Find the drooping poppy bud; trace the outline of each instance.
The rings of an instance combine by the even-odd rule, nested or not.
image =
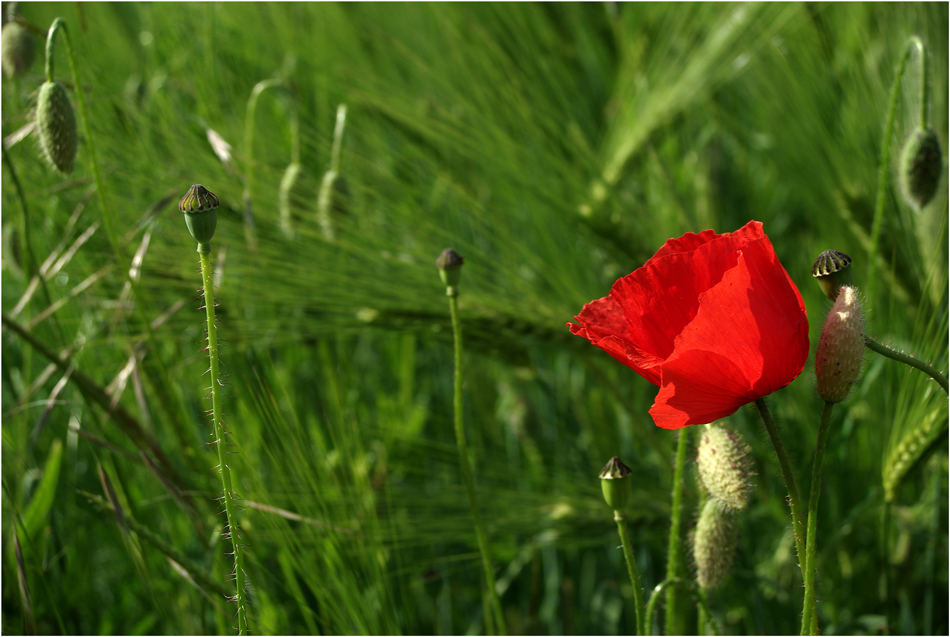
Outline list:
[[[33,36],[27,28],[13,20],[2,26],[2,52],[0,56],[3,71],[7,78],[22,77],[28,70],[32,64],[35,53],[35,46]]]
[[[931,129],[918,129],[910,134],[902,150],[899,166],[899,177],[905,197],[911,205],[920,210],[933,198],[936,193],[943,170],[941,148],[936,133]]]
[[[720,584],[731,566],[738,533],[734,512],[716,498],[710,497],[704,504],[693,536],[693,554],[697,570],[696,576],[697,582],[703,589],[711,590]]]
[[[462,256],[450,248],[446,248],[436,260],[436,265],[440,271],[440,276],[443,282],[447,287],[447,295],[454,296],[457,292],[457,288],[460,278],[461,270],[464,260]]]
[[[721,501],[731,509],[742,510],[747,506],[752,489],[752,468],[749,456],[750,449],[739,434],[717,425],[711,425],[702,431],[698,448],[697,464],[701,480],[708,493]]]
[[[613,510],[618,511],[623,510],[629,502],[632,492],[629,477],[633,472],[620,461],[619,457],[614,456],[603,469],[599,475],[603,494],[606,502]]]
[[[218,197],[198,183],[190,187],[179,203],[179,210],[184,213],[186,225],[191,235],[198,243],[198,252],[210,251],[210,242],[215,232],[217,215],[217,210],[219,203]]]
[[[826,250],[819,255],[812,268],[812,274],[816,279],[826,296],[833,301],[837,298],[841,286],[853,286],[854,282],[853,271],[850,266],[852,260],[847,254],[834,250]]]
[[[78,146],[75,116],[66,91],[60,83],[46,81],[39,89],[36,111],[36,127],[41,149],[47,160],[59,171],[64,174],[70,174],[73,169]]]
[[[842,287],[839,295],[827,318],[822,332],[816,357],[816,377],[819,396],[826,402],[835,403],[843,401],[848,395],[860,372],[865,344],[865,327],[862,307],[855,287]]]

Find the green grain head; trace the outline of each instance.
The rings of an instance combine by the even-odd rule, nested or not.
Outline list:
[[[68,174],[72,172],[77,151],[77,131],[74,113],[65,89],[57,82],[45,82],[39,89],[36,111],[36,127],[41,149],[47,160],[61,173]]]

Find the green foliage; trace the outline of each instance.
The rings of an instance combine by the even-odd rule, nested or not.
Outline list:
[[[40,516],[35,538],[20,534],[37,633],[232,633],[234,608],[144,540],[136,564],[114,520],[78,492],[104,495],[95,466],[104,457],[126,515],[192,563],[231,587],[217,503],[220,488],[203,413],[209,407],[195,247],[174,205],[191,184],[202,183],[220,197],[213,253],[228,423],[249,565],[250,623],[259,633],[483,633],[482,571],[452,434],[452,324],[434,260],[449,245],[465,257],[464,294],[458,299],[466,345],[464,401],[470,456],[509,633],[630,633],[635,626],[631,591],[611,514],[602,503],[596,472],[615,454],[634,471],[627,521],[643,584],[649,590],[664,579],[675,434],[655,428],[647,412],[657,388],[567,330],[564,323],[673,236],[713,228],[723,233],[758,218],[806,303],[815,347],[830,303],[809,274],[816,255],[829,248],[848,253],[859,291],[875,271],[876,289],[866,303],[868,335],[946,370],[948,323],[947,179],[920,211],[901,198],[895,151],[877,250],[869,253],[884,119],[897,63],[911,34],[927,46],[930,126],[945,149],[948,129],[948,9],[946,4],[633,4],[23,3],[19,17],[43,29],[60,15],[67,23],[83,87],[67,84],[65,47],[57,47],[59,75],[71,102],[82,89],[117,240],[133,270],[156,338],[152,347],[102,224],[84,132],[70,177],[48,170],[33,134],[17,141],[44,78],[31,73],[2,85],[3,134],[30,210],[30,242],[39,264],[46,263],[48,298],[27,279],[21,205],[7,167],[3,173],[1,309],[51,350],[68,355],[76,371],[56,368],[8,328],[2,340],[3,633],[24,631],[12,530],[16,516]],[[818,614],[823,633],[907,632],[947,633],[947,399],[936,383],[892,360],[870,353],[854,392],[836,408],[826,454],[818,521]],[[802,591],[779,466],[752,406],[729,419],[751,448],[757,489],[737,522],[739,542],[729,575],[708,600],[724,633],[798,633]],[[812,356],[801,377],[768,399],[804,495],[820,416]],[[895,150],[919,124],[919,69],[912,55],[903,80],[892,141]],[[333,212],[332,243],[320,221],[321,178],[332,168],[348,186],[346,209]],[[124,410],[122,427],[74,386],[80,371]],[[275,88],[255,104],[253,155],[246,150],[246,105],[254,87],[271,79]],[[338,167],[331,164],[337,107],[348,108]],[[695,465],[687,465],[684,510],[699,510]],[[290,161],[300,166],[293,188],[281,182]],[[140,451],[154,438],[168,465]],[[683,595],[684,626],[695,627],[695,611]]]

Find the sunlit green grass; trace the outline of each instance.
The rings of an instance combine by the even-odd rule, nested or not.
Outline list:
[[[103,494],[96,463],[106,469],[126,513],[224,582],[231,571],[214,499],[219,488],[202,411],[208,408],[197,253],[175,204],[192,183],[202,183],[221,198],[214,250],[227,416],[248,544],[252,633],[484,633],[481,567],[453,439],[451,325],[434,258],[449,245],[465,257],[460,306],[466,343],[465,414],[475,478],[511,634],[629,634],[635,629],[632,596],[611,513],[603,503],[596,474],[617,454],[636,474],[629,527],[646,589],[664,580],[675,435],[655,427],[647,412],[657,389],[563,325],[671,237],[710,228],[726,233],[759,219],[806,302],[815,346],[829,303],[809,276],[816,255],[829,247],[851,254],[859,288],[876,268],[876,292],[867,302],[869,334],[947,370],[947,185],[921,214],[908,207],[892,179],[877,254],[868,254],[887,101],[905,41],[916,33],[929,47],[930,124],[947,149],[948,10],[946,4],[156,4],[24,3],[20,16],[43,29],[61,15],[73,40],[107,201],[128,261],[149,237],[139,278],[150,320],[172,311],[123,385],[120,404],[158,438],[195,507],[172,495],[108,416],[57,371],[40,378],[49,362],[6,329],[2,349],[3,632],[27,630],[12,539],[17,516],[33,522],[18,526],[37,633],[232,633],[233,608],[191,585],[158,551],[77,492]],[[947,399],[935,382],[870,353],[857,391],[837,408],[826,454],[818,527],[819,617],[824,634],[883,633],[947,633]],[[734,570],[708,601],[728,634],[798,634],[802,592],[779,465],[751,406],[730,418],[753,448],[759,487],[742,523]],[[75,346],[71,361],[103,388],[114,382],[145,335],[101,226],[46,285],[54,303],[105,267],[103,274],[30,332],[56,352]],[[102,220],[89,166],[89,140],[82,134],[75,173],[63,178],[43,163],[32,135],[6,150],[25,192],[38,262]],[[768,399],[805,494],[822,404],[814,390],[813,354],[800,378]],[[352,195],[331,244],[317,222],[317,190],[328,167],[337,105],[348,106],[341,165]],[[2,310],[9,315],[27,288],[19,200],[4,166]],[[300,119],[301,192],[293,240],[279,228],[278,188],[291,156],[291,109]],[[2,95],[4,137],[26,125],[42,73],[41,42],[21,89],[21,110],[5,77]],[[919,68],[911,57],[898,104],[894,149],[917,123]],[[244,152],[246,108],[254,85],[271,77],[284,81],[258,99],[253,157]],[[684,527],[697,519],[698,490],[689,465]],[[26,325],[50,304],[40,289],[15,319]],[[922,423],[929,423],[920,447],[897,475],[893,468]],[[253,251],[243,202],[244,178],[253,173]],[[233,146],[228,166],[214,154],[208,128]],[[76,103],[64,47],[58,46],[56,69]],[[695,632],[695,608],[682,623]]]

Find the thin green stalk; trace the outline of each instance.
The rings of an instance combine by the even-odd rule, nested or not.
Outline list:
[[[232,487],[231,471],[226,461],[226,446],[224,426],[221,416],[221,384],[219,377],[218,343],[215,319],[215,305],[213,293],[212,270],[210,259],[210,243],[202,243],[199,250],[207,323],[207,337],[210,367],[212,410],[215,444],[217,451],[219,464],[218,468],[222,479],[225,510],[227,521],[227,530],[224,536],[230,538],[233,551],[236,587],[236,594],[234,598],[238,607],[238,635],[246,635],[247,631],[246,601],[243,545],[240,541],[239,528],[236,521],[237,507]]]
[[[634,597],[636,617],[637,635],[646,635],[643,593],[639,572],[628,534],[627,522],[621,511],[615,509],[614,514],[614,518],[617,524],[630,579],[634,590]]]
[[[331,165],[330,170],[339,174],[339,165],[343,134],[345,125],[347,108],[345,104],[339,104],[337,111],[333,142],[331,153]]]
[[[471,468],[468,457],[468,453],[462,415],[462,337],[458,309],[457,288],[453,287],[449,299],[454,341],[454,425],[458,447],[461,472],[472,510],[479,549],[499,634],[507,634],[500,601],[498,597],[495,578],[491,565],[488,542],[484,529],[476,498]]]
[[[652,622],[656,605],[661,594],[669,588],[683,587],[689,591],[705,614],[710,618],[709,626],[711,627],[714,637],[719,635],[718,625],[713,619],[705,597],[695,582],[682,578],[675,578],[665,580],[656,586],[652,592],[646,608],[645,619],[646,634],[652,633]]]
[[[805,529],[803,525],[798,493],[790,463],[786,454],[774,421],[763,398],[757,399],[755,403],[762,417],[779,461],[788,492],[788,501],[792,516],[793,530],[800,568],[806,555],[805,544]]]
[[[926,103],[927,97],[926,54],[923,42],[916,36],[911,36],[905,45],[891,90],[885,123],[878,177],[874,216],[867,260],[869,264],[867,292],[868,299],[873,301],[875,290],[877,268],[873,266],[875,262],[878,243],[882,229],[886,190],[890,169],[891,141],[897,104],[900,92],[900,87],[912,45],[918,49],[921,66],[921,110],[920,127],[926,127]]]
[[[680,568],[681,540],[680,533],[682,513],[682,500],[687,441],[688,437],[687,430],[684,428],[679,431],[674,473],[670,536],[669,538],[667,568],[667,579],[671,580],[678,577]],[[675,627],[678,611],[678,598],[675,586],[667,593],[666,610],[666,635],[675,635]]]
[[[949,394],[947,378],[934,367],[919,360],[914,357],[892,349],[877,342],[869,336],[866,336],[865,341],[866,347],[879,354],[910,366],[922,371],[938,382],[945,392]]]
[[[260,95],[265,90],[280,84],[282,80],[274,79],[268,79],[257,83],[253,88],[247,104],[245,123],[245,165],[244,214],[244,225],[245,239],[251,252],[257,255],[257,245],[253,214],[253,201],[255,181],[255,169],[253,155],[256,109]]]
[[[828,436],[834,403],[825,402],[820,423],[812,472],[812,476],[808,507],[805,562],[804,571],[804,604],[802,618],[801,635],[817,635],[817,602],[815,586],[816,574],[815,559],[817,536],[817,521],[823,459]]]

